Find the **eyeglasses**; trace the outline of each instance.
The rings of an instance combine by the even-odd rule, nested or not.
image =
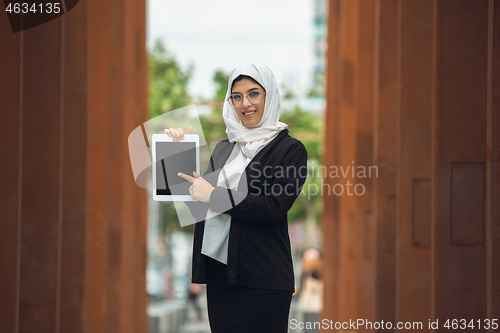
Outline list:
[[[227,100],[233,107],[237,107],[241,106],[244,97],[246,97],[248,101],[252,104],[257,104],[262,100],[262,96],[267,93],[256,90],[249,92],[247,95],[243,95],[239,93],[235,93],[230,96]]]

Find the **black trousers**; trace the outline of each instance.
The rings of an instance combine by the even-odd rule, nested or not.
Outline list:
[[[209,320],[212,333],[287,333],[289,313],[292,295],[290,291],[283,290],[250,288],[237,286],[229,286],[227,280],[227,269],[225,265],[209,257],[205,257],[206,261],[207,277],[207,303]]]

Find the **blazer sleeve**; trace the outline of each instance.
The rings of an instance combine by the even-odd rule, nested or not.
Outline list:
[[[247,193],[242,191],[229,189],[224,187],[218,186],[212,191],[209,202],[209,206],[212,211],[219,213],[225,213],[242,221],[263,224],[277,224],[292,206],[294,202],[300,193],[307,177],[307,152],[303,144],[298,140],[285,152],[279,151],[284,156],[280,164],[285,170],[294,170],[297,172],[283,172],[283,177],[277,177],[275,175],[269,179],[265,179],[266,185],[263,184],[262,178],[247,181],[250,187],[258,188],[258,193]],[[257,180],[258,184],[252,183]]]

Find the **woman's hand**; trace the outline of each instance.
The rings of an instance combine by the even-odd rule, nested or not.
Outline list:
[[[184,140],[184,132],[182,128],[169,128],[171,129],[166,129],[164,130],[164,134],[166,134],[171,137],[172,137],[173,141],[175,141],[179,142],[182,140]],[[188,135],[189,134],[194,134],[192,127],[189,127]]]
[[[182,173],[178,173],[178,176],[192,183],[189,189],[192,198],[204,202],[209,202],[211,193],[215,189],[212,185],[199,175],[193,172],[193,177],[187,175]]]

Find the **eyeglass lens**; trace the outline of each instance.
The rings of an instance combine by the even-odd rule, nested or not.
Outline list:
[[[263,94],[261,92],[257,91],[253,91],[246,95],[245,95],[248,99],[251,104],[256,104],[260,102]],[[239,94],[233,94],[230,99],[234,107],[239,107],[242,103],[243,99],[243,95]]]

